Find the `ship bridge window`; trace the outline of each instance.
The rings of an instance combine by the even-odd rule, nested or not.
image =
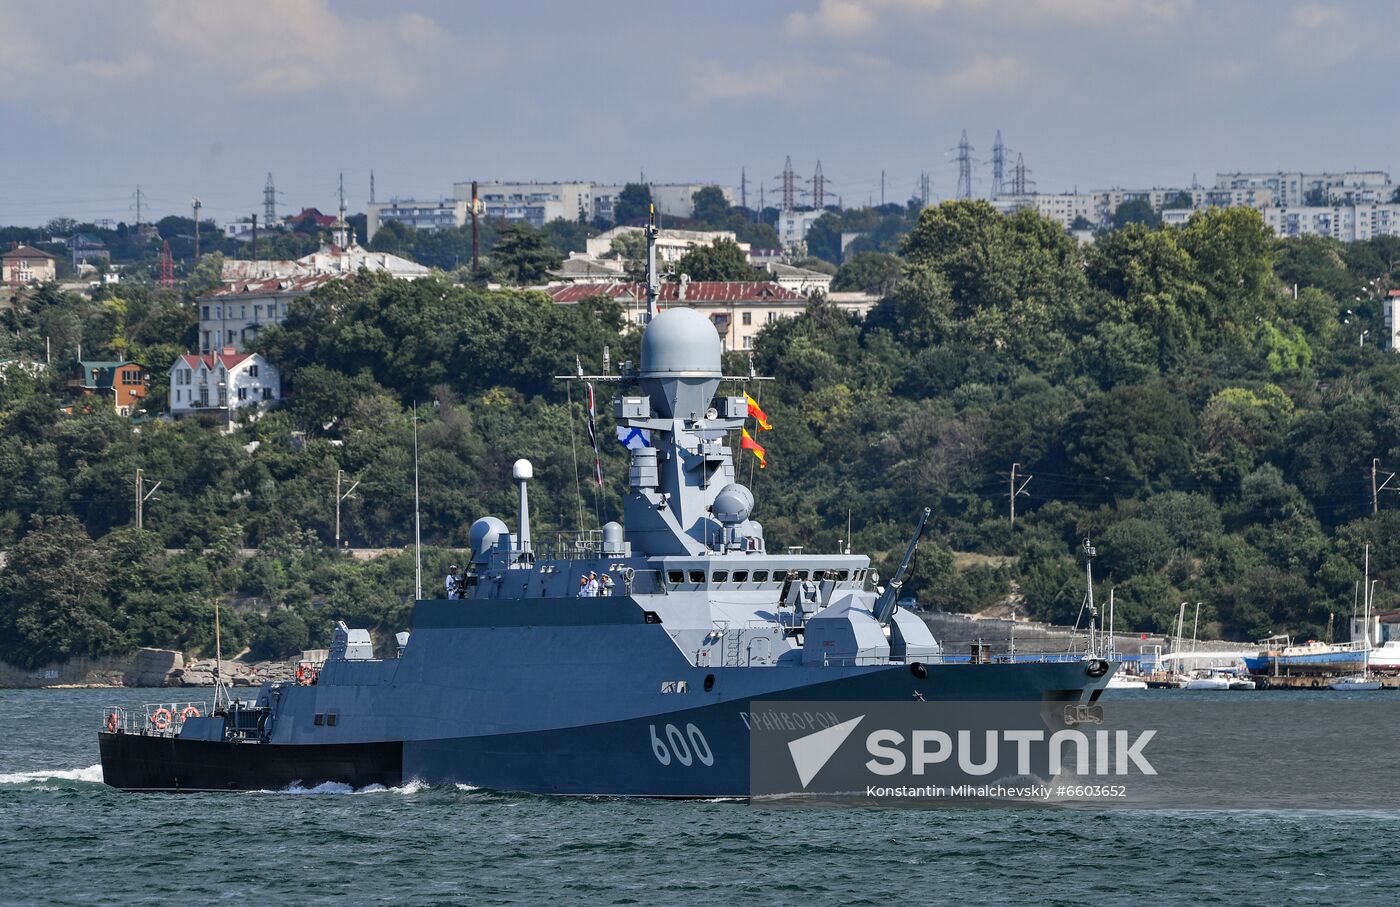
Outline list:
[[[748,571],[734,571],[733,578],[736,583],[742,583],[748,581]]]
[[[681,584],[684,580],[684,575],[682,571],[676,570],[672,570],[667,573],[667,580],[673,584]]]
[[[840,570],[837,574],[837,579],[840,581],[847,581],[850,577],[850,571],[846,570]]]
[[[729,578],[729,574],[728,571],[713,571],[712,578],[713,582],[718,583],[727,582]]]
[[[759,583],[767,582],[769,577],[769,572],[766,570],[754,570],[753,577],[754,582]]]
[[[701,584],[705,582],[705,572],[702,570],[691,570],[689,573],[689,582],[694,583]]]
[[[805,570],[797,570],[797,579],[804,581],[809,580],[809,571]]]

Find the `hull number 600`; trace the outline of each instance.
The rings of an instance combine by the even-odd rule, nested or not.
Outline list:
[[[656,758],[663,766],[670,765],[674,760],[683,766],[691,766],[696,759],[706,767],[714,765],[714,757],[711,749],[701,730],[694,723],[686,723],[684,733],[674,724],[665,724],[663,733],[659,735],[655,725],[649,725],[651,747]]]

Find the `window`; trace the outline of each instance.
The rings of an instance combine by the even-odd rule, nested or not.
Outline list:
[[[713,582],[719,583],[728,581],[729,576],[728,571],[713,571],[712,578]]]
[[[753,338],[750,336],[745,336],[743,339],[743,343],[742,345],[744,349],[753,349]]]
[[[676,570],[668,571],[667,578],[670,583],[674,584],[678,584],[684,581],[684,575],[682,571]]]
[[[242,400],[248,400],[247,387],[238,387],[237,390],[237,399]]]
[[[204,305],[202,312],[202,317],[206,320],[210,318],[210,306]]]
[[[240,318],[246,319],[246,305],[240,305]]]
[[[847,581],[850,577],[850,571],[846,570],[840,570],[837,574],[838,581]]]
[[[320,713],[314,714],[314,720],[313,722],[315,726],[322,726],[324,722],[324,715]]]
[[[748,571],[734,571],[733,578],[736,583],[742,583],[748,581]]]
[[[768,581],[769,573],[767,570],[756,570],[753,574],[753,580],[757,583],[762,583]]]
[[[809,579],[809,571],[805,570],[797,570],[797,578],[800,580],[805,581]]]
[[[742,313],[742,325],[752,325],[752,312],[746,311]]]
[[[255,378],[258,377],[258,366],[255,364],[250,364],[248,371],[248,375]]]
[[[779,316],[778,312],[772,311],[766,312],[766,319],[769,324],[774,323],[778,320]]]
[[[272,400],[272,389],[267,387],[262,389],[262,400]]]
[[[254,304],[254,316],[255,320],[260,319],[262,312],[262,305],[258,304]]]
[[[705,572],[702,570],[691,570],[689,573],[689,580],[691,583],[702,584],[705,582]]]

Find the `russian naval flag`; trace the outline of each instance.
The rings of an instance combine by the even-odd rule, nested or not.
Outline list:
[[[616,429],[618,438],[624,447],[631,450],[650,446],[650,430],[621,426]]]

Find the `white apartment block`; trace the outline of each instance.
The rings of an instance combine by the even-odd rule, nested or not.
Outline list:
[[[1377,204],[1338,205],[1327,207],[1270,207],[1263,210],[1266,224],[1281,236],[1322,235],[1345,242],[1364,241],[1376,236],[1400,236],[1400,204]]]
[[[798,243],[803,242],[813,223],[828,212],[822,210],[785,210],[779,212],[777,230],[780,242],[785,249],[790,249]]]
[[[735,242],[747,257],[750,250],[750,243],[736,243],[736,234],[731,231],[705,231],[662,229],[658,231],[656,243],[658,262],[665,264],[673,263],[697,246],[708,246],[719,240]],[[632,233],[642,238],[644,228],[633,226],[616,227],[586,241],[586,254],[595,259],[605,259],[611,255],[613,239]]]
[[[171,416],[178,417],[200,414],[215,415],[232,422],[236,410],[270,406],[281,400],[279,371],[258,354],[239,353],[230,347],[213,354],[181,356],[172,366],[169,374]]]
[[[366,241],[371,242],[383,223],[394,221],[419,231],[438,231],[463,226],[470,215],[469,202],[458,199],[446,199],[438,201],[421,201],[410,199],[393,199],[389,202],[371,203],[367,207]]]
[[[1389,201],[1388,189],[1392,188],[1388,172],[1376,170],[1314,173],[1292,172],[1250,172],[1216,173],[1216,189],[1230,190],[1267,188],[1273,192],[1274,203],[1281,206],[1296,207],[1304,205],[1310,192],[1323,191],[1329,200]]]
[[[1384,307],[1384,317],[1386,329],[1386,346],[1391,349],[1400,349],[1400,290],[1390,290],[1386,299]]]
[[[478,182],[478,200],[481,207],[480,214],[488,220],[514,223],[525,222],[537,228],[552,220],[587,221],[593,217],[593,184],[586,182]],[[472,185],[470,181],[453,183],[453,197],[469,206]]]

